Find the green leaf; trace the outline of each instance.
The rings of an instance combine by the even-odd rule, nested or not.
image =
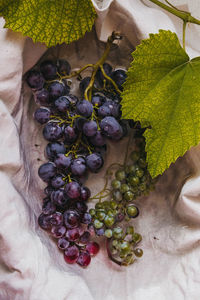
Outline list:
[[[127,78],[122,95],[122,110],[124,118],[132,118],[141,122],[143,127],[150,126],[145,132],[148,167],[153,178],[165,171],[178,157],[183,155],[191,146],[197,145],[200,139],[200,57],[190,60],[188,56],[181,46],[175,33],[161,30],[158,34],[151,34],[149,39],[143,41],[132,54],[134,59],[129,69]]]
[[[73,41],[77,40],[84,35],[86,31],[91,31],[96,15],[94,8],[92,4],[91,0],[0,0],[0,14],[6,19],[5,27],[21,33],[32,38],[34,42],[44,42],[48,47],[63,43],[64,42],[69,44]]]

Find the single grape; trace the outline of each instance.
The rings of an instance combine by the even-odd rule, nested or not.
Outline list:
[[[82,218],[82,223],[85,224],[90,224],[92,222],[92,218],[90,214],[86,212],[85,212]]]
[[[128,179],[129,184],[134,187],[134,186],[138,186],[140,181],[138,177],[134,176],[130,176]]]
[[[86,251],[81,251],[77,260],[77,264],[78,264],[82,267],[87,267],[90,263],[91,259],[90,254]]]
[[[114,70],[116,71],[112,72],[111,77],[115,82],[120,90],[124,89],[123,88],[122,86],[125,81],[127,77],[126,71],[121,69],[117,69],[119,70]]]
[[[80,243],[85,244],[87,244],[89,242],[91,234],[90,236],[90,232],[86,231],[81,235],[80,240],[79,238]]]
[[[52,226],[51,230],[51,234],[53,237],[58,239],[64,236],[66,232],[66,227],[64,226]]]
[[[61,237],[61,238],[58,239],[57,244],[59,249],[64,250],[65,250],[69,247],[70,243],[66,238]]]
[[[93,111],[93,107],[92,105],[89,101],[82,99],[84,100],[79,101],[76,106],[76,107],[77,114],[81,114],[80,115],[87,118],[91,116]]]
[[[134,243],[138,244],[136,243],[138,243],[142,240],[142,236],[141,235],[137,233],[133,233],[133,239]]]
[[[137,248],[133,251],[134,253],[137,257],[141,257],[143,254],[143,250],[139,248]]]
[[[95,219],[93,223],[95,228],[98,229],[102,228],[104,224],[102,223],[104,222],[102,222],[97,219]]]
[[[43,214],[47,215],[51,215],[52,214],[56,211],[56,208],[53,202],[49,200],[49,201],[44,202],[43,207],[42,205],[42,210]]]
[[[72,209],[70,210],[66,210],[64,213],[64,222],[66,226],[68,229],[72,229],[78,227],[79,227],[80,221],[80,215],[76,210],[72,210]]]
[[[124,170],[118,170],[117,172],[116,170],[115,176],[117,180],[121,181],[125,180],[126,176],[126,174]]]
[[[51,215],[46,215],[43,213],[41,213],[38,218],[38,223],[41,228],[45,230],[50,230],[52,225],[50,221],[51,221]]]
[[[54,103],[55,107],[59,112],[64,113],[69,110],[70,107],[70,103],[66,96],[62,96],[60,97],[57,99],[56,99]]]
[[[92,120],[85,122],[83,126],[83,133],[88,137],[92,137],[96,135],[98,127],[96,122]]]
[[[75,245],[71,245],[73,246],[69,246],[65,251],[64,254],[64,258],[67,263],[72,264],[76,262],[79,256],[79,250],[77,246]]]
[[[110,229],[106,229],[104,234],[107,238],[111,238],[113,234],[112,230]]]
[[[127,241],[122,241],[120,244],[120,253],[123,255],[127,255],[131,250],[131,246],[129,242]]]
[[[98,220],[103,221],[106,215],[105,211],[97,211],[96,216]]]
[[[34,95],[34,99],[36,103],[36,104],[41,105],[48,106],[49,104],[49,91],[47,89],[43,88],[41,90],[37,90]]]
[[[121,187],[121,182],[115,179],[113,181],[112,179],[111,186],[112,186],[114,190],[120,189]]]
[[[105,232],[105,230],[103,226],[102,228],[96,229],[95,230],[95,234],[98,236],[103,236]]]
[[[115,222],[115,218],[112,216],[107,215],[104,219],[104,222],[105,226],[109,228],[112,227]]]
[[[51,142],[52,142],[56,141],[62,137],[63,133],[62,128],[57,124],[59,123],[54,122],[50,122],[46,124],[43,130],[43,135],[45,139]]]
[[[106,145],[106,140],[104,136],[102,134],[100,130],[98,130],[94,136],[90,137],[89,141],[90,141],[92,145],[101,147],[105,145]]]
[[[47,123],[50,119],[50,115],[51,113],[49,109],[47,108],[39,108],[35,111],[34,115],[34,119],[41,124],[43,124]]]
[[[68,126],[64,128],[64,132],[65,142],[68,143],[72,143],[76,141],[78,137],[77,132],[76,134],[76,129],[74,127]]]
[[[110,138],[114,140],[119,140],[122,136],[122,129],[120,125],[114,117],[112,117],[108,116],[108,117],[103,118],[100,123],[100,127],[103,133]]]
[[[95,94],[97,95],[93,95],[92,98],[91,103],[92,103],[94,107],[99,107],[106,101],[106,97],[105,97],[101,95]]]
[[[46,60],[42,62],[40,66],[40,70],[46,80],[52,80],[56,78],[57,76],[57,69],[55,64],[50,60]]]
[[[80,236],[79,230],[78,228],[74,228],[72,229],[68,229],[66,233],[66,238],[71,242],[78,240]]]
[[[92,77],[86,77],[84,78],[83,78],[79,85],[79,88],[82,95],[83,95],[90,82],[91,78]]]
[[[64,155],[66,153],[66,149],[64,144],[60,142],[54,142],[52,143],[48,143],[45,150],[46,157],[50,160],[54,160],[59,154],[63,154]]]
[[[111,115],[116,118],[119,118],[121,115],[120,105],[111,100],[109,100],[105,102],[103,106],[101,106],[101,108],[104,107],[108,107],[110,111],[110,114],[108,115]]]
[[[99,107],[98,112],[98,116],[102,118],[107,117],[105,116],[110,116],[111,114],[111,108],[108,106],[104,104],[103,105]]]
[[[83,126],[84,124],[87,120],[85,118],[79,117],[81,118],[76,118],[75,123],[74,121],[75,127],[80,133],[83,129]]]
[[[45,80],[44,82],[44,78],[40,72],[33,70],[32,70],[28,72],[26,76],[26,81],[30,88],[37,90],[41,90],[43,87]]]
[[[90,192],[89,188],[85,187],[81,187],[80,195],[80,199],[83,201],[87,201],[90,197],[91,196],[91,192]]]
[[[98,172],[101,167],[102,167],[104,162],[102,156],[98,153],[93,153],[89,155],[86,158],[86,164],[87,166],[91,172],[96,172],[94,173]]]
[[[41,179],[46,182],[49,182],[56,174],[56,167],[54,163],[49,162],[47,163],[43,163],[45,164],[41,165],[38,171],[38,174]]]
[[[128,191],[124,193],[124,198],[125,200],[130,202],[131,201],[134,199],[134,194],[130,191]]]
[[[56,174],[51,180],[51,184],[53,188],[58,189],[64,186],[65,182],[63,179],[63,176],[60,174]]]
[[[71,167],[71,171],[73,175],[82,176],[84,174],[85,174],[87,168],[86,165],[85,159],[83,157],[79,157],[77,158],[73,160],[72,159]]]
[[[51,199],[53,203],[57,206],[62,208],[63,206],[64,208],[68,201],[68,198],[63,188],[61,188],[56,190],[51,193]]]
[[[126,211],[129,217],[134,218],[136,218],[139,214],[139,209],[134,205],[129,205],[126,209]]]
[[[118,190],[114,190],[112,193],[113,199],[118,202],[122,201],[123,198],[122,193]]]
[[[63,76],[69,75],[71,70],[71,67],[68,61],[63,59],[58,59],[60,60],[57,60],[56,64],[58,73]]]
[[[116,239],[122,239],[124,234],[123,231],[124,230],[120,227],[115,227],[113,230],[113,237]]]
[[[63,214],[57,211],[51,215],[51,217],[50,221],[52,225],[59,226],[63,225]]]
[[[122,184],[120,190],[121,193],[125,193],[129,191],[130,189],[129,185],[127,184]]]
[[[75,207],[76,209],[81,215],[85,213],[86,212],[88,208],[86,204],[84,204],[86,203],[82,201],[78,201],[75,203]]]
[[[54,82],[50,84],[48,88],[50,100],[53,101],[54,101],[60,97],[64,95],[69,93],[69,89],[67,92],[66,86],[62,83],[58,82]]]
[[[65,190],[68,197],[72,199],[76,199],[80,197],[81,193],[81,189],[80,185],[76,182],[74,181],[69,182],[65,187]]]
[[[71,164],[72,160],[71,156],[65,156],[64,154],[60,153],[56,156],[56,157],[54,161],[55,164],[57,168],[62,170],[62,169],[67,171],[67,168],[68,170]]]

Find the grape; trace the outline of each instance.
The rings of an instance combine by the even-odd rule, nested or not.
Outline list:
[[[86,118],[91,116],[93,111],[93,107],[91,103],[89,101],[85,100],[82,100],[78,102],[76,106],[76,109],[77,113],[81,115],[82,116],[86,117]]]
[[[45,230],[47,230],[51,229],[51,221],[50,223],[51,219],[51,215],[46,215],[43,213],[41,213],[38,218],[38,223],[41,228]]]
[[[69,62],[63,59],[59,59],[56,64],[57,66],[58,73],[63,76],[69,75],[71,70],[71,66],[70,66]]]
[[[112,72],[111,77],[115,82],[120,90],[124,89],[123,88],[122,86],[125,81],[127,77],[126,71],[125,71],[121,69],[117,69],[119,70],[114,70],[116,71]]]
[[[85,159],[83,157],[79,157],[79,158],[73,160],[71,164],[71,170],[73,175],[81,176],[85,173],[87,168],[85,163]]]
[[[106,229],[104,234],[107,238],[111,238],[113,233],[111,229]]]
[[[105,137],[103,136],[100,130],[98,130],[95,135],[96,136],[92,136],[90,139],[91,144],[93,144],[95,146],[99,146],[101,147],[105,145],[106,143]]]
[[[78,136],[74,127],[68,126],[64,128],[64,130],[65,142],[70,143],[71,143],[75,142]]]
[[[52,80],[56,78],[57,76],[57,70],[56,66],[53,62],[49,60],[46,60],[42,62],[40,66],[40,70],[46,80]]]
[[[64,250],[65,250],[69,247],[70,243],[67,239],[62,237],[63,238],[59,238],[57,244],[59,249]]]
[[[55,158],[54,162],[57,168],[65,170],[69,169],[69,168],[71,164],[72,160],[71,156],[65,156],[64,154],[60,153],[56,156],[56,160]]]
[[[135,218],[139,215],[139,211],[137,207],[134,205],[129,205],[126,210],[129,217]]]
[[[103,118],[100,123],[100,128],[101,128],[103,133],[107,136],[114,140],[119,140],[122,136],[123,132],[121,127],[120,125],[114,117],[112,117],[108,116],[108,117]]]
[[[107,105],[103,104],[105,105],[103,105],[100,107],[99,107],[98,111],[98,115],[99,117],[103,117],[103,118],[107,116],[110,116],[111,114],[111,108]]]
[[[82,219],[82,223],[85,224],[90,224],[92,220],[92,218],[90,214],[86,212],[83,216]]]
[[[94,107],[99,107],[106,101],[106,97],[105,97],[101,95],[97,95],[99,94],[92,96],[92,98],[91,103],[92,103]]]
[[[109,108],[110,114],[108,115],[111,115],[116,118],[119,118],[121,116],[120,105],[111,100],[109,100],[105,102],[103,106],[102,105],[99,110],[103,108],[104,106],[104,111],[105,109],[105,108]]]
[[[63,217],[62,213],[56,211],[56,212],[51,215],[51,217],[50,221],[52,225],[59,226],[63,225]]]
[[[87,231],[85,231],[81,236],[79,240],[81,242],[79,243],[86,244],[89,242],[91,234],[90,236],[90,233]]]
[[[32,70],[28,72],[26,77],[26,81],[30,88],[37,90],[39,90],[43,88],[44,82],[44,78],[40,72],[33,70]]]
[[[103,82],[105,78],[103,74],[102,73],[101,69],[100,68],[97,70],[96,77],[101,86],[103,86]],[[103,66],[104,72],[105,70],[106,75],[110,76],[112,72],[112,66],[110,64],[106,63],[104,63]]]
[[[68,201],[68,198],[63,188],[59,188],[61,189],[56,190],[51,193],[51,199],[54,204],[59,207],[64,207]]]
[[[102,228],[96,229],[95,230],[96,235],[99,236],[103,236],[105,232],[105,230],[102,226]]]
[[[65,96],[68,101],[70,102],[71,106],[75,106],[77,104],[78,100],[78,98],[74,95],[70,94],[66,96]]]
[[[56,210],[56,208],[52,201],[48,200],[50,201],[47,201],[43,204],[42,209],[43,214],[48,215],[53,214]]]
[[[53,188],[58,189],[64,186],[65,182],[63,179],[63,176],[60,174],[56,174],[51,180],[51,184]]]
[[[97,123],[95,121],[91,120],[86,122],[85,122],[83,126],[83,132],[87,137],[91,137],[96,135],[98,127],[97,128]]]
[[[80,199],[83,201],[87,201],[90,197],[91,196],[91,192],[90,192],[89,188],[85,187],[81,187],[80,195]]]
[[[53,226],[52,225],[51,234],[53,237],[58,239],[64,236],[66,232],[66,230],[65,226]]]
[[[82,251],[82,253],[81,251],[77,260],[77,264],[78,264],[82,267],[87,267],[90,263],[91,259],[90,254],[86,251]]]
[[[52,195],[51,194],[54,190],[54,188],[52,186],[48,185],[44,190],[45,194],[48,196]]]
[[[79,89],[80,89],[82,95],[83,95],[90,82],[91,78],[92,77],[87,77],[83,78],[79,85]]]
[[[36,104],[40,105],[44,105],[45,106],[49,105],[49,93],[47,89],[43,88],[42,89],[35,92],[34,97]]]
[[[80,197],[81,191],[80,185],[77,182],[73,181],[71,182],[70,182],[65,186],[65,190],[68,197],[72,199],[76,199]]]
[[[65,113],[68,109],[69,111],[70,104],[69,100],[66,98],[68,97],[62,96],[60,97],[59,98],[55,100],[54,104],[56,108],[59,112]]]
[[[143,250],[139,248],[138,248],[134,250],[134,254],[138,257],[141,257],[143,254]]]
[[[86,164],[88,168],[89,168],[91,172],[98,172],[98,170],[102,167],[104,162],[102,156],[98,153],[93,153],[89,155],[86,158]]]
[[[52,101],[56,100],[57,99],[65,94],[68,94],[69,93],[69,89],[67,92],[66,86],[63,84],[59,82],[54,82],[50,84],[48,89],[49,93],[49,96]]]
[[[80,215],[76,210],[72,210],[73,209],[69,210],[66,210],[64,213],[64,222],[65,224],[68,229],[71,229],[79,227],[80,221]]]
[[[78,228],[74,228],[72,229],[68,229],[66,233],[66,238],[71,242],[78,240],[80,236],[79,230]]]
[[[38,171],[38,174],[41,179],[46,182],[49,182],[56,174],[56,167],[54,163],[49,162],[47,163],[43,163],[45,164],[41,165]]]
[[[46,155],[49,160],[54,160],[56,156],[57,158],[59,154],[63,154],[63,156],[66,152],[66,149],[63,143],[58,142],[54,142],[52,143],[48,143],[46,147],[45,152]]]
[[[51,112],[50,111],[48,108],[39,108],[35,111],[34,115],[34,119],[41,124],[44,124],[48,122],[49,121]]]
[[[77,201],[75,207],[80,214],[82,214],[86,212],[88,208],[86,204],[84,203],[86,202],[81,202],[83,201],[79,202],[81,201]]]
[[[52,142],[56,141],[62,137],[63,133],[62,128],[55,122],[50,122],[46,124],[43,130],[43,135],[45,139]]]
[[[71,245],[73,246],[69,246],[65,251],[64,254],[64,258],[67,263],[72,264],[76,262],[79,256],[79,250],[77,246],[75,245]]]

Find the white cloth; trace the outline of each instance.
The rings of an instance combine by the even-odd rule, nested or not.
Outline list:
[[[199,147],[194,148],[172,166],[160,179],[154,192],[148,197],[141,198],[138,204],[142,214],[134,222],[136,230],[143,235],[142,247],[145,255],[132,266],[121,268],[109,261],[103,248],[87,269],[83,270],[76,266],[70,266],[65,263],[62,255],[58,250],[55,243],[37,226],[37,217],[40,213],[44,187],[37,175],[37,170],[41,162],[38,158],[45,162],[44,153],[45,142],[41,134],[41,128],[33,120],[32,115],[36,106],[26,85],[22,85],[22,75],[38,61],[46,49],[42,44],[32,44],[32,40],[3,28],[4,22],[1,17],[0,22],[0,179],[1,194],[0,203],[0,300],[101,300],[147,300],[199,300],[200,290],[199,268],[200,258],[199,251],[200,229],[200,206]],[[117,50],[112,50],[108,60],[115,66],[128,66],[131,58],[130,54],[136,44],[143,38],[147,38],[149,33],[155,33],[161,28],[176,31],[181,39],[181,21],[147,1],[131,0],[99,1],[93,1],[99,16],[96,22],[96,28],[99,39],[103,42],[113,30],[118,30],[126,36]],[[47,55],[58,55],[67,58],[74,68],[96,61],[103,49],[102,43],[97,40],[93,32],[78,42],[68,46],[57,47],[53,50],[49,50]],[[200,53],[200,27],[190,24],[186,34],[187,49],[191,58]],[[106,165],[119,160],[123,151],[126,140],[119,145],[114,144],[109,147],[106,160]],[[193,0],[172,1],[181,8],[188,8],[196,16],[200,15],[200,2]],[[104,169],[98,174],[89,178],[88,185],[94,192],[99,190],[103,183]],[[76,88],[76,81],[72,82],[72,91]],[[196,176],[185,179],[196,171]]]

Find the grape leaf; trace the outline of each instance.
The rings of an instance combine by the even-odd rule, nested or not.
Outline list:
[[[63,43],[64,42],[68,44],[78,39],[84,35],[86,31],[91,31],[96,15],[96,13],[92,4],[91,0],[25,0],[0,0],[0,14],[6,19],[5,27],[21,33],[32,38],[34,42],[44,42],[48,47]]]
[[[168,31],[161,30],[158,34],[150,34],[150,38],[143,41],[132,54],[133,61],[127,73],[127,78],[122,95],[122,114],[124,118],[132,118],[141,122],[142,127],[150,126],[145,132],[148,167],[153,178],[162,173],[179,157],[183,155],[191,146],[197,145],[200,139],[200,57],[190,60],[187,54],[181,46],[175,33]]]

